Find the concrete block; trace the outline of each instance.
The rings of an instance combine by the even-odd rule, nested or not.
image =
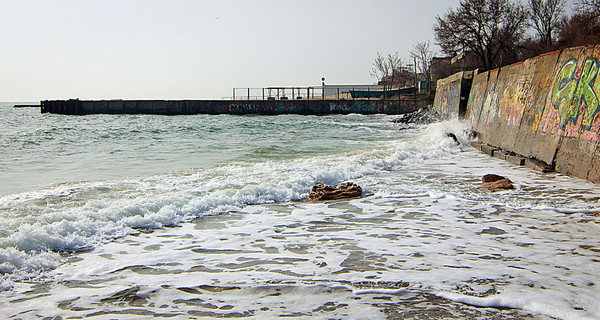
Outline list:
[[[82,101],[81,108],[81,113],[84,114],[92,114],[96,111],[94,109],[94,105],[93,101]]]
[[[472,129],[477,132],[478,132],[479,140],[484,143],[490,143],[493,135],[496,134],[491,129],[496,112],[494,102],[497,95],[496,92],[496,82],[498,75],[498,69],[488,71],[488,82],[485,91],[481,95],[482,102],[479,120]]]
[[[472,141],[471,143],[470,141],[470,145],[474,148],[480,151],[481,151],[482,144],[480,142],[476,141]]]
[[[524,166],[526,161],[526,158],[523,157],[518,155],[510,155],[510,154],[506,156],[506,161],[507,161],[520,166]]]
[[[109,100],[108,103],[108,111],[111,113],[119,113],[123,112],[123,101],[121,100]]]
[[[133,113],[138,112],[143,113],[147,111],[148,110],[143,110],[139,107],[137,102],[133,100],[123,101],[123,111],[126,113]]]
[[[506,160],[507,153],[505,151],[499,150],[495,150],[493,153],[493,157],[496,158],[503,160]]]
[[[165,100],[156,100],[152,101],[149,101],[147,102],[152,104],[152,112],[154,113],[161,114],[165,114],[167,111],[167,101]]]
[[[594,157],[597,144],[597,141],[585,140],[578,137],[563,137],[563,138],[556,155],[556,170],[560,172],[568,175],[586,179],[591,168],[593,157]]]
[[[590,169],[587,176],[587,179],[591,181],[596,183],[600,183],[600,143],[596,145],[596,149],[593,152],[593,156],[592,154],[590,165]]]
[[[436,90],[434,102],[434,107],[439,114],[445,119],[455,118],[459,116],[460,111],[461,96],[466,96],[467,94],[461,94],[462,87],[464,82],[468,82],[469,87],[472,80],[466,80],[465,73],[461,71],[443,79],[439,79],[436,85]],[[469,92],[470,88],[465,88],[465,92]]]
[[[108,101],[104,100],[101,100],[97,101],[93,101],[94,106],[93,109],[95,113],[110,113],[109,110],[108,105]]]
[[[489,72],[486,72],[475,75],[473,79],[471,89],[467,106],[467,111],[465,116],[470,122],[472,128],[478,128],[484,101],[485,101],[486,92],[488,81]]]
[[[527,158],[525,162],[525,166],[534,170],[539,171],[545,173],[554,171],[553,167],[543,162],[533,158]]]
[[[495,151],[499,150],[497,148],[486,144],[482,144],[480,150],[484,153],[490,156],[493,156]]]

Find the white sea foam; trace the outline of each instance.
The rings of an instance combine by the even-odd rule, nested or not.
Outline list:
[[[420,163],[425,159],[438,158],[460,150],[444,133],[450,130],[463,130],[459,122],[431,125],[413,139],[395,141],[382,148],[327,156],[307,157],[282,161],[230,164],[208,169],[190,170],[146,178],[107,182],[75,183],[64,184],[35,191],[0,197],[0,206],[6,214],[0,220],[1,247],[22,252],[21,258],[0,258],[6,275],[23,274],[36,270],[38,265],[55,266],[57,259],[45,252],[69,252],[85,250],[107,240],[135,232],[135,229],[154,229],[173,226],[197,216],[239,210],[248,205],[299,200],[307,197],[310,189],[316,183],[334,184],[408,166]],[[33,264],[32,256],[47,261],[46,265],[37,261]]]
[[[551,304],[538,299],[519,298],[501,295],[489,297],[479,297],[469,296],[448,292],[439,292],[437,295],[444,298],[463,303],[475,306],[482,307],[509,308],[526,310],[556,318],[568,320],[587,320],[598,319],[598,317],[585,312],[575,310],[566,303],[562,304],[557,304],[557,300],[552,300]]]
[[[42,272],[53,269],[62,263],[63,259],[59,254],[45,251],[41,252],[24,252],[10,247],[6,248],[0,249],[0,273],[3,277],[0,277],[0,290],[7,290],[12,288],[14,281],[19,280],[35,278]]]
[[[360,295],[369,294],[389,294],[394,295],[403,293],[407,292],[407,290],[402,288],[400,289],[354,289],[352,290],[354,294]]]
[[[411,284],[409,289],[440,292],[440,296],[475,305],[517,308],[567,319],[575,315],[592,317],[600,311],[594,308],[596,288],[592,284],[597,268],[589,259],[596,244],[585,236],[598,233],[596,225],[581,217],[585,214],[596,212],[598,189],[586,183],[557,175],[541,176],[537,173],[503,163],[475,152],[468,147],[463,124],[456,121],[439,123],[399,132],[384,116],[377,121],[365,116],[352,115],[319,119],[333,126],[372,132],[379,137],[367,145],[359,144],[354,149],[305,155],[294,153],[285,145],[272,150],[262,149],[264,159],[237,157],[212,166],[178,170],[142,177],[90,182],[71,182],[0,197],[0,268],[2,289],[10,288],[15,281],[35,277],[60,265],[64,260],[60,253],[96,249],[75,266],[62,265],[57,276],[70,280],[88,280],[120,274],[110,292],[117,292],[127,287],[128,279],[141,284],[139,296],[168,301],[169,293],[155,297],[152,292],[163,290],[163,284],[187,286],[201,258],[206,267],[226,270],[214,276],[221,283],[260,286],[306,278],[317,283],[332,281],[356,295],[404,295],[406,288],[366,287],[350,285],[370,278],[388,282],[403,281]],[[366,197],[342,203],[289,202],[308,198],[309,189],[316,183],[336,184],[350,179],[362,185]],[[519,189],[493,194],[478,187],[481,175],[489,172],[508,173]],[[191,219],[225,218],[230,215],[237,217],[223,224],[218,219],[203,230],[195,230]],[[456,293],[470,288],[477,293],[488,291],[488,285],[501,294],[480,298]],[[279,128],[295,126],[289,118],[269,118],[265,125]],[[339,272],[351,252],[358,261],[358,271]],[[179,227],[126,238],[137,243],[129,246],[123,237],[145,229]],[[165,269],[166,275],[150,275],[130,271],[135,267]],[[94,304],[92,288],[79,301],[85,307]],[[192,250],[219,249],[191,260]],[[314,128],[316,120],[303,120],[299,125]],[[460,146],[447,136],[448,131],[457,134]],[[234,119],[241,125],[248,125],[250,118]],[[74,298],[76,294],[63,288],[62,295]],[[538,304],[546,300],[555,305],[554,309]],[[280,212],[268,206],[284,202]],[[265,247],[278,253],[272,254],[256,249]],[[326,138],[335,144],[339,136]],[[209,278],[197,277],[202,285]]]

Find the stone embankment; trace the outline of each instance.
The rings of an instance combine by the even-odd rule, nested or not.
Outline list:
[[[477,134],[480,149],[491,155],[544,171],[554,169],[559,172],[600,183],[600,147],[599,142],[600,120],[600,45],[595,46],[578,47],[552,52],[512,65],[481,73],[473,72],[462,72],[438,81],[434,106],[437,112],[446,118],[459,117],[466,119]]]
[[[386,100],[358,99],[354,100],[311,100],[307,99],[295,100],[81,100],[77,99],[65,100],[49,100],[41,101],[41,113],[48,113],[75,115],[100,114],[149,114],[172,115],[199,114],[234,114],[238,115],[247,114],[273,115],[282,114],[295,114],[316,115],[356,113],[363,114],[402,114],[411,112],[427,106],[427,96],[409,97],[405,97]]]

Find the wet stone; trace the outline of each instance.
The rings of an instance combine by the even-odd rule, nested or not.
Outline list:
[[[490,227],[490,228],[485,229],[481,231],[481,234],[485,234],[498,235],[506,234],[507,232],[502,229],[494,227]]]
[[[309,196],[310,201],[314,201],[335,200],[344,198],[348,198],[357,197],[362,195],[362,191],[361,187],[351,182],[348,182],[338,185],[329,186],[321,184],[318,184],[313,187]]]
[[[160,244],[153,244],[155,245],[150,245],[143,248],[144,250],[149,251],[156,251],[160,250],[161,246]]]
[[[189,315],[197,317],[201,317],[222,318],[243,318],[250,317],[254,315],[254,311],[245,311],[242,313],[238,312],[228,313],[222,313],[203,311],[197,311],[193,310],[188,312]]]
[[[178,304],[184,304],[190,306],[199,306],[203,308],[210,309],[218,309],[218,306],[215,305],[210,303],[205,302],[203,299],[195,298],[191,299],[179,299],[173,300],[173,303]]]
[[[326,312],[334,311],[340,308],[343,308],[348,306],[348,304],[340,303],[342,304],[336,304],[333,302],[328,302],[321,306],[313,310],[313,312],[328,311]]]
[[[60,309],[65,310],[69,310],[73,302],[74,302],[80,299],[80,297],[78,297],[71,299],[58,302],[57,307]]]
[[[184,271],[189,273],[198,272],[215,273],[219,273],[224,271],[221,269],[215,269],[209,268],[205,266],[201,265],[197,265],[192,267],[186,271]]]
[[[192,288],[185,287],[181,287],[176,289],[190,294],[194,294],[198,295],[202,294],[202,292],[196,289]]]
[[[142,306],[147,304],[148,302],[146,298],[137,296],[137,292],[139,291],[140,287],[136,286],[135,287],[129,288],[118,292],[106,298],[101,299],[100,302],[105,303],[127,303],[132,306]]]
[[[197,287],[199,289],[211,292],[222,292],[236,290],[240,290],[241,288],[236,286],[232,286],[226,287],[220,286],[202,285]]]
[[[44,293],[46,294],[41,294],[33,296],[23,298],[13,299],[15,300],[10,300],[10,303],[19,303],[36,299],[42,298],[51,295],[48,293]]]
[[[310,245],[294,244],[295,245],[290,245],[286,246],[284,250],[294,253],[299,254],[307,254],[311,253],[307,250],[314,246]]]

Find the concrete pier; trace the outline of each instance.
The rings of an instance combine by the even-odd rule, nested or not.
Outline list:
[[[427,106],[427,99],[423,97],[402,97],[397,99],[383,100],[310,100],[306,99],[290,100],[81,100],[77,99],[63,100],[49,100],[41,101],[41,113],[48,113],[74,115],[103,114],[149,114],[172,115],[203,114],[254,114],[265,115],[292,114],[315,115],[356,113],[361,114],[401,114],[415,111]]]

